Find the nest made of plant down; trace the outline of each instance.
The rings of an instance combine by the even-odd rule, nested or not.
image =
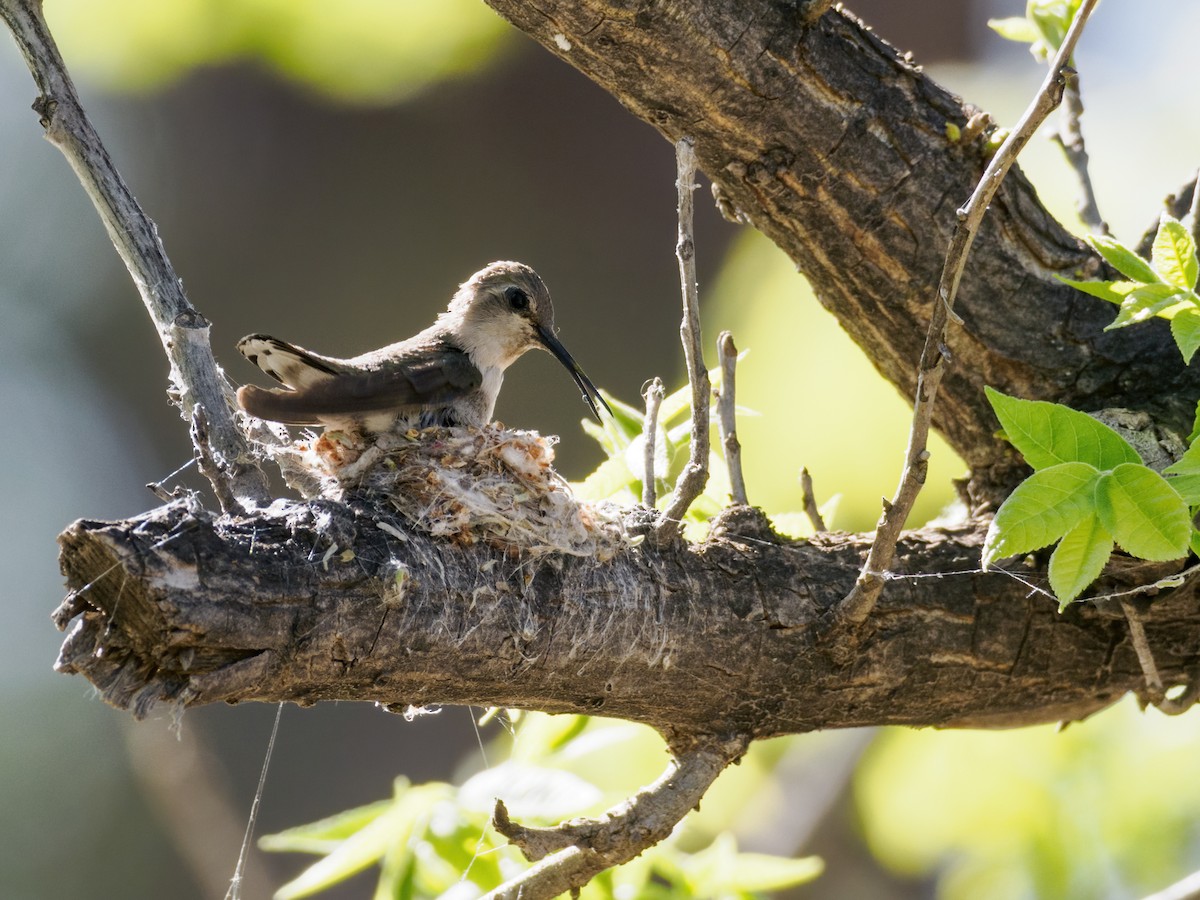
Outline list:
[[[344,501],[350,493],[383,495],[403,519],[424,532],[468,544],[483,541],[516,555],[560,553],[593,557],[601,561],[611,558],[625,541],[619,508],[612,504],[592,504],[576,500],[567,483],[552,467],[555,438],[528,431],[509,430],[497,422],[481,428],[465,427],[415,429],[365,437],[345,432],[328,432],[315,439],[300,441],[272,452],[288,482],[308,499],[319,497]]]

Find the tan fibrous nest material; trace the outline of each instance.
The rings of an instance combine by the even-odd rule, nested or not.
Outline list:
[[[495,422],[481,429],[468,427],[415,429],[365,438],[345,432],[328,432],[314,440],[298,442],[272,452],[288,482],[306,497],[345,500],[349,494],[369,493],[384,496],[403,519],[426,533],[468,544],[483,541],[518,556],[560,553],[609,560],[626,541],[619,510],[614,504],[592,504],[576,500],[565,480],[552,468],[554,439],[533,432],[510,430]]]

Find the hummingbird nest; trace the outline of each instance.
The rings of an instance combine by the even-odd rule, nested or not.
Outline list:
[[[423,532],[469,545],[482,541],[514,555],[561,553],[607,560],[613,556],[625,540],[619,511],[614,505],[579,502],[552,465],[555,438],[528,431],[508,430],[496,422],[483,427],[436,427],[373,435],[368,440],[356,434],[334,431],[272,452],[290,486],[307,498],[346,499],[349,495],[382,495],[408,523]]]

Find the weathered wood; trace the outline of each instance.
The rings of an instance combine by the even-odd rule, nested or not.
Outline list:
[[[699,545],[628,547],[606,564],[571,556],[516,560],[481,545],[462,547],[407,531],[403,542],[379,527],[404,529],[387,510],[368,506],[282,504],[252,519],[220,518],[180,502],[122,523],[78,522],[62,535],[63,563],[72,590],[59,623],[75,618],[62,651],[59,670],[86,675],[108,702],[142,715],[158,702],[189,706],[215,702],[369,700],[400,710],[412,706],[465,703],[605,714],[648,723],[670,737],[696,732],[738,733],[756,737],[860,725],[1006,726],[1079,718],[1142,686],[1142,675],[1122,618],[1080,604],[1059,615],[1052,600],[1005,574],[952,574],[977,569],[980,528],[911,533],[900,547],[899,572],[945,574],[891,582],[851,662],[839,663],[821,637],[821,618],[852,584],[867,542],[859,537],[826,534],[810,544],[779,540],[754,511],[737,507],[723,518],[716,538]],[[1190,589],[1154,604],[1145,626],[1165,682],[1180,683],[1200,662],[1200,607]]]

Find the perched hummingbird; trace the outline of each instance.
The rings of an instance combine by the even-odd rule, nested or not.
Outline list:
[[[323,425],[332,429],[379,433],[392,430],[402,422],[411,427],[464,425],[481,426],[490,423],[505,369],[528,350],[538,347],[548,350],[569,370],[594,415],[599,419],[599,406],[610,408],[555,335],[554,312],[548,289],[533,268],[517,262],[501,261],[490,264],[463,283],[432,326],[405,340],[346,360],[322,356],[267,335],[251,334],[236,344],[243,356],[286,387],[267,390],[253,385],[242,386],[236,394],[241,409],[258,418],[294,425]]]

